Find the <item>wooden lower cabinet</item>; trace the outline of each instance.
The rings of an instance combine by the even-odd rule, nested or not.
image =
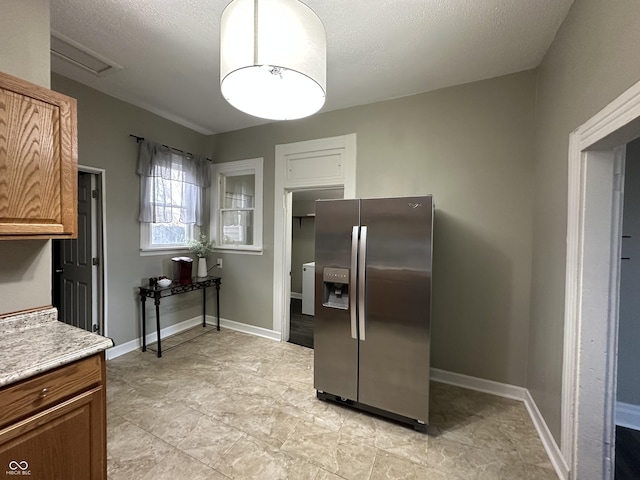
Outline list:
[[[36,408],[35,412],[0,429],[0,477],[5,472],[5,478],[23,478],[28,477],[35,480],[106,480],[106,401],[104,375],[102,375],[100,384],[85,388],[65,399],[45,408]],[[36,378],[42,385],[49,385],[47,379],[60,380],[59,373],[55,370]],[[0,408],[3,402],[3,393],[12,393],[15,399],[16,391],[26,391],[19,384],[9,387],[8,391],[0,390]],[[42,388],[51,391],[48,386],[38,387],[39,395],[42,396]],[[103,353],[99,367],[104,374]],[[88,362],[92,357],[75,363]],[[34,386],[32,380],[26,392]]]

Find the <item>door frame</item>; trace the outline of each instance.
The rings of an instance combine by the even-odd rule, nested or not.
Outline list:
[[[567,246],[565,293],[565,315],[561,431],[561,450],[571,479],[588,478],[612,479],[614,474],[615,444],[615,402],[617,359],[617,341],[622,213],[625,144],[640,136],[640,82],[638,82],[572,133],[569,140],[568,179]]]
[[[281,341],[285,342],[289,340],[289,321],[291,288],[290,281],[291,259],[291,238],[292,192],[298,190],[315,190],[325,188],[344,188],[344,198],[355,198],[356,182],[356,133],[346,135],[280,145],[276,145],[275,150],[274,219],[273,305],[273,331],[279,332]],[[320,163],[327,168],[317,168]]]
[[[95,212],[93,216],[94,220],[92,226],[92,257],[99,257],[99,263],[92,273],[93,291],[93,301],[94,305],[92,315],[97,315],[98,325],[102,326],[101,334],[108,337],[108,320],[107,263],[107,252],[106,207],[106,169],[82,165],[78,165],[78,171],[94,175],[97,181],[95,187],[98,192],[98,199]]]

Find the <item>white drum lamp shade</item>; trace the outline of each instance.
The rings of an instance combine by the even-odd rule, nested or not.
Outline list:
[[[223,97],[233,106],[239,110],[257,117],[275,120],[287,120],[305,117],[317,112],[324,104],[326,93],[326,35],[322,22],[312,10],[298,0],[233,0],[224,10],[221,20],[220,86]]]

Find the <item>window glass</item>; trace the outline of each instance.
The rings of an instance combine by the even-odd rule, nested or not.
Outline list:
[[[211,210],[212,218],[212,234],[216,239],[216,248],[234,250],[240,253],[244,251],[260,252],[262,248],[262,158],[216,164],[214,168],[219,190],[214,196],[214,204]]]
[[[164,246],[185,245],[188,240],[192,238],[191,230],[193,229],[188,225],[176,223],[165,224],[151,224],[151,246]]]
[[[223,239],[223,243],[227,245],[253,245],[253,211],[233,210],[223,211],[222,219]]]
[[[225,181],[224,204],[223,208],[253,208],[255,204],[254,202],[255,190],[255,175],[240,175],[236,176],[226,176]]]

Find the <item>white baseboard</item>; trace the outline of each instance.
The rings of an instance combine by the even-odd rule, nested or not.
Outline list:
[[[291,298],[298,299],[302,300],[301,299],[303,298],[302,293],[295,292],[291,292],[290,294]]]
[[[430,368],[431,380],[495,395],[517,400],[524,401],[526,389],[525,388],[479,378],[456,373],[433,368]]]
[[[526,394],[524,401],[525,406],[533,422],[539,437],[560,480],[567,480],[569,477],[569,467],[565,459],[559,446],[553,437],[529,390],[525,390]]]
[[[171,325],[160,330],[161,339],[171,336],[198,325],[202,323],[202,317],[198,316],[179,323],[177,324]],[[114,346],[106,351],[106,356],[107,360],[112,359],[130,352],[139,348],[141,348],[142,343],[140,337],[120,345]],[[157,341],[157,336],[155,330],[153,332],[146,334],[146,343],[148,345]],[[207,321],[211,321],[208,317]]]
[[[273,340],[280,341],[281,337],[280,333],[260,327],[245,324],[221,318],[220,323],[221,327],[266,338]],[[160,330],[161,339],[171,336],[201,324],[202,317],[198,316],[164,328]],[[113,359],[140,348],[142,344],[141,339],[138,338],[131,341],[112,347],[106,351],[106,356],[107,360]],[[146,334],[146,343],[148,345],[157,341],[156,331]],[[207,315],[207,323],[214,326],[217,319],[213,316]]]
[[[640,406],[621,402],[616,402],[615,409],[615,417],[616,425],[636,430],[640,430]]]
[[[141,344],[140,339],[136,339],[119,345],[116,345],[106,350],[105,354],[107,360],[113,359],[137,349],[140,348]]]
[[[269,339],[277,341],[281,341],[281,333],[273,330],[233,321],[227,319],[221,318],[220,323],[221,327],[228,328],[228,329],[250,334]],[[207,316],[207,321],[212,324],[215,323],[215,317],[211,316]]]
[[[560,449],[547,426],[529,391],[525,388],[442,370],[431,367],[431,380],[512,399],[522,401],[530,416],[547,454],[560,480],[568,480],[569,469]]]

